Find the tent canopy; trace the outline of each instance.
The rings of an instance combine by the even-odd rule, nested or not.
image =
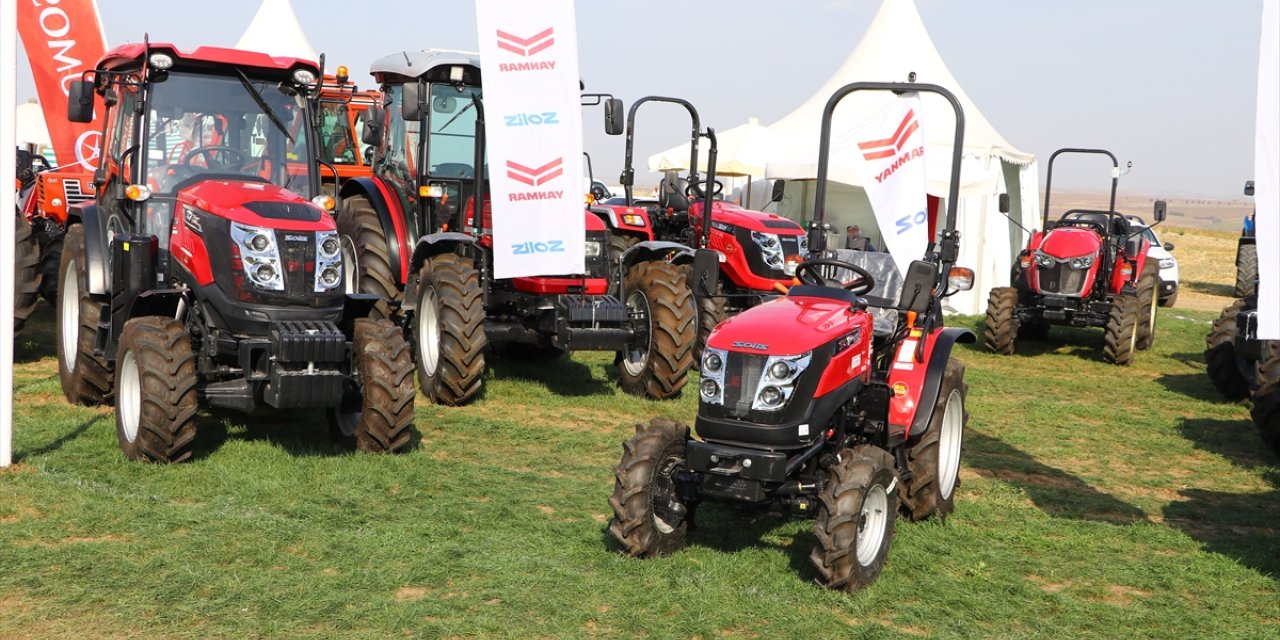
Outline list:
[[[760,124],[758,118],[752,117],[745,124],[717,133],[717,174],[732,176],[763,176],[774,145],[772,130]],[[690,158],[690,143],[685,143],[649,157],[647,166],[650,171],[663,172],[688,169]],[[706,172],[709,141],[703,139],[699,143],[698,170]]]
[[[308,60],[317,60],[318,56],[305,34],[292,7],[290,0],[263,0],[256,14],[248,27],[234,47],[238,49],[261,52],[274,56],[285,56]]]
[[[33,101],[17,106],[15,118],[16,142],[21,145],[26,144],[35,145],[41,147],[47,147],[52,145],[41,105]]]

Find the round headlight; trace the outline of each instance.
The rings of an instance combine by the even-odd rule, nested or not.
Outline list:
[[[706,398],[714,398],[719,394],[720,388],[717,382],[711,379],[703,379],[700,384],[700,391],[702,396]]]
[[[340,248],[339,240],[333,236],[328,236],[321,244],[320,249],[322,254],[329,257],[337,255]]]
[[[1038,266],[1043,267],[1052,267],[1056,261],[1052,258],[1045,254],[1038,252],[1035,255],[1035,261]]]
[[[336,286],[340,280],[340,271],[336,268],[332,266],[329,266],[322,269],[319,277],[321,284],[329,288]]]
[[[782,390],[775,386],[767,386],[760,391],[760,399],[763,404],[768,407],[776,407],[780,405],[785,397]]]
[[[148,59],[150,66],[156,69],[163,70],[169,69],[173,66],[174,62],[173,58],[167,54],[163,53],[153,53]]]
[[[253,271],[253,276],[256,281],[263,284],[269,283],[274,280],[277,274],[276,269],[271,265],[267,263],[261,263]]]
[[[315,74],[309,70],[305,69],[298,69],[294,71],[292,76],[295,83],[306,85],[314,83],[316,79]]]
[[[708,372],[714,373],[720,371],[723,365],[722,358],[717,354],[713,352],[708,352],[703,358],[703,369]]]
[[[788,362],[782,361],[776,361],[770,368],[769,372],[771,377],[776,380],[785,380],[791,377],[793,371],[791,366]]]
[[[247,240],[247,245],[251,250],[259,252],[266,251],[270,245],[270,240],[264,233],[256,233]]]

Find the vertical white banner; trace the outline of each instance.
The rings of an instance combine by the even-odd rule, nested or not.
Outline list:
[[[1258,270],[1260,277],[1258,291],[1258,338],[1272,340],[1280,339],[1280,156],[1280,64],[1280,0],[1264,0],[1262,13],[1255,142],[1255,164],[1254,168]]]
[[[477,0],[476,6],[483,79],[488,160],[493,213],[495,277],[582,274],[585,270],[585,228],[581,180],[583,151],[577,38],[573,0]]]
[[[0,225],[0,468],[8,467],[12,460],[13,392],[13,328],[15,260],[15,222]],[[7,210],[11,206],[16,207],[15,190],[8,188],[15,183],[16,165],[12,155],[16,138],[15,122],[16,102],[16,4],[6,0],[0,3],[0,168],[0,210]]]
[[[899,271],[903,276],[911,261],[922,257],[929,241],[928,228],[924,135],[920,125],[921,102],[918,93],[905,93],[889,106],[851,134],[858,146],[859,172],[881,232],[886,251],[892,255]]]

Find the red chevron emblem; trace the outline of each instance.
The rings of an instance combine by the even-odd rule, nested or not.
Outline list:
[[[526,39],[501,30],[497,30],[497,47],[527,58],[550,47],[555,44],[553,27],[548,28]]]
[[[901,152],[907,141],[920,126],[914,115],[914,110],[909,110],[893,135],[888,138],[858,143],[859,149],[863,151],[864,159],[869,160],[892,157]]]
[[[562,157],[535,168],[522,165],[513,161],[507,161],[507,177],[530,186],[539,186],[563,174]]]

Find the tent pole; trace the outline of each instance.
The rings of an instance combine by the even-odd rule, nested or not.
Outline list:
[[[0,468],[8,467],[12,462],[13,390],[13,352],[14,334],[13,313],[14,297],[15,223],[0,223]],[[0,11],[0,153],[7,154],[9,149],[16,149],[15,115],[16,111],[16,56],[17,2],[4,2]],[[16,209],[16,191],[9,188],[15,183],[16,165],[12,155],[0,159],[0,210]]]

